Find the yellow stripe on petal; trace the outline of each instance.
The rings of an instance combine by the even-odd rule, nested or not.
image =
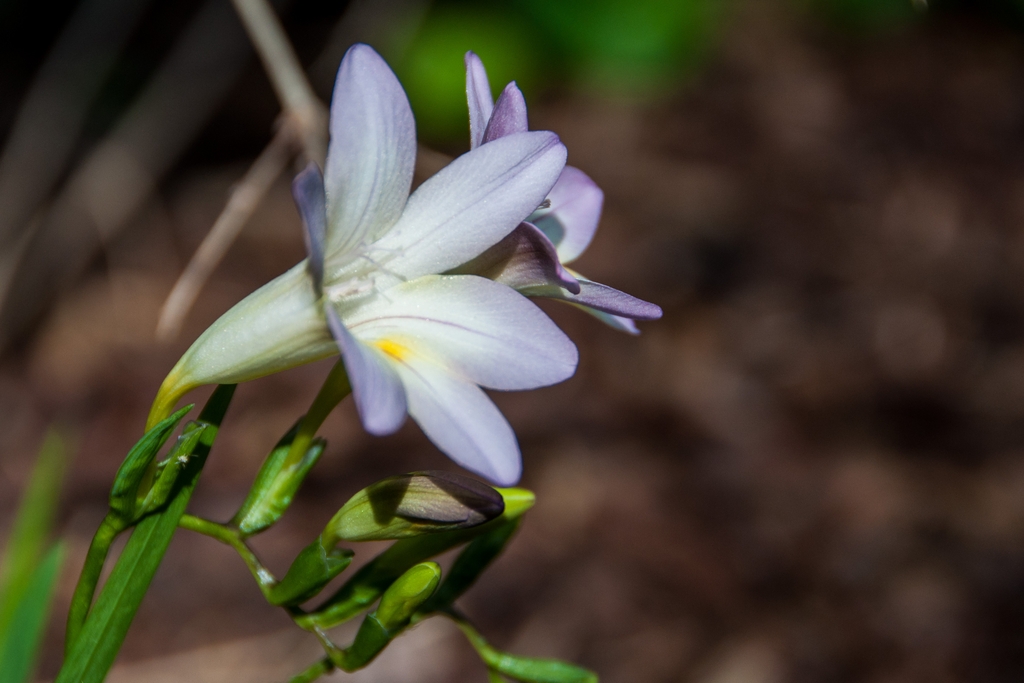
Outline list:
[[[379,349],[389,356],[400,361],[404,360],[410,356],[411,352],[409,348],[391,339],[381,339],[373,342]]]

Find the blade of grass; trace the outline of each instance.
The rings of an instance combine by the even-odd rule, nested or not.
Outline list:
[[[50,541],[50,536],[58,504],[58,499],[66,463],[66,439],[52,429],[47,435],[41,448],[30,481],[18,510],[17,516],[0,565],[0,642],[4,642],[8,631],[13,623],[14,613],[21,597],[32,581],[40,557]]]
[[[214,392],[199,418],[199,422],[208,425],[180,477],[165,509],[145,518],[137,525],[102,590],[56,679],[56,683],[101,683],[112,665],[134,617],[168,547],[179,520],[186,508],[234,391],[234,385],[222,385]]]
[[[63,542],[53,545],[38,565],[26,590],[15,603],[12,622],[18,627],[9,630],[5,639],[0,642],[0,683],[28,683],[34,671],[42,638],[50,613],[54,591],[67,552]]]

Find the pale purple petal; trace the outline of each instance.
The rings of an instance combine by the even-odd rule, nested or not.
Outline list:
[[[574,344],[543,312],[527,299],[508,287],[480,277],[465,275],[429,275],[388,289],[385,295],[345,315],[345,322],[352,334],[365,342],[390,351],[397,359],[418,358],[443,366],[464,379],[486,387],[505,390],[530,389],[563,381],[574,373],[578,360],[578,353]]]
[[[639,335],[640,332],[636,325],[635,321],[629,318],[618,316],[591,308],[591,307],[579,304],[572,304],[576,307],[594,317],[614,329],[633,335]]]
[[[329,327],[340,349],[358,412],[365,429],[375,435],[393,434],[403,424],[406,413],[406,395],[401,380],[392,365],[379,350],[369,347],[353,336],[342,322],[331,303],[325,302],[324,309]]]
[[[483,143],[484,134],[494,106],[493,99],[484,65],[478,56],[470,51],[465,54],[466,78],[466,87],[470,121],[471,149]]]
[[[431,441],[456,463],[500,486],[511,486],[518,482],[522,469],[521,456],[516,438],[508,422],[493,403],[479,387],[446,371],[443,367],[428,361],[413,358],[396,366],[406,388],[410,414]]]
[[[315,163],[310,162],[305,169],[294,178],[292,185],[292,193],[302,219],[304,236],[308,257],[307,262],[317,293],[322,290],[324,270],[324,256],[326,233],[326,220],[325,197],[323,179],[320,170]]]
[[[476,274],[516,289],[533,286],[553,285],[567,289],[570,293],[579,293],[580,285],[576,278],[563,267],[559,261],[555,248],[545,234],[532,224],[524,222],[499,242],[471,261],[453,270],[451,274]]]
[[[530,218],[549,238],[556,247],[561,263],[568,263],[576,259],[589,245],[595,233],[600,219],[604,196],[603,192],[585,173],[571,166],[566,166],[548,196],[550,206],[537,212]]]
[[[580,279],[581,292],[577,295],[567,295],[566,300],[585,305],[600,311],[635,320],[655,320],[662,317],[662,311],[660,307],[608,286],[585,279]]]
[[[510,135],[481,146],[461,156],[421,185],[411,197],[398,223],[375,244],[371,256],[392,274],[409,280],[424,274],[444,272],[470,260],[505,237],[543,201],[564,167],[566,149],[552,132],[528,132]]]
[[[381,57],[368,46],[357,44],[349,49],[340,66],[332,99],[330,119],[330,136],[325,175],[328,220],[326,253],[328,259],[374,239],[388,230],[401,216],[411,185],[416,152],[415,123],[406,95],[394,74]]]
[[[522,93],[514,82],[510,82],[498,98],[483,136],[483,142],[487,143],[510,134],[528,131],[528,123],[526,103]]]

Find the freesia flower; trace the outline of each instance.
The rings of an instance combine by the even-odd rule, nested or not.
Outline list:
[[[573,304],[613,327],[634,334],[638,333],[634,320],[654,320],[662,316],[660,307],[586,278],[564,266],[579,257],[590,243],[597,229],[603,203],[603,192],[584,172],[566,165],[543,204],[503,240],[470,262],[452,272],[480,274],[510,286],[527,296],[551,298]],[[469,52],[465,56],[472,150],[483,148],[512,135],[528,131],[527,111],[523,95],[514,82],[508,84],[495,103],[493,99],[484,65],[476,54]]]
[[[238,303],[202,334],[172,370],[162,386],[150,420],[159,419],[185,392],[201,384],[242,382],[335,354],[340,348],[361,422],[370,433],[382,435],[397,431],[408,413],[441,450],[461,465],[501,485],[515,484],[521,473],[520,453],[512,428],[480,387],[503,390],[530,389],[559,382],[573,375],[579,358],[575,346],[534,304],[509,287],[477,275],[445,273],[481,254],[512,232],[547,197],[565,164],[566,149],[551,132],[517,132],[471,150],[410,193],[416,149],[414,121],[406,95],[388,65],[370,47],[358,44],[348,51],[339,69],[330,112],[330,141],[324,175],[312,164],[294,180],[293,193],[303,219],[310,257]]]

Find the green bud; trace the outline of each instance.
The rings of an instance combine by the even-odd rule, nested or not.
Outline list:
[[[441,578],[441,569],[437,563],[428,561],[413,566],[398,578],[384,593],[375,614],[377,619],[390,633],[405,627],[414,613],[434,592]]]
[[[160,470],[156,481],[137,510],[139,517],[155,511],[166,503],[179,475],[183,471],[208,425],[197,422],[191,422],[186,425],[166,460],[159,464]]]
[[[441,572],[440,568],[435,562],[424,562],[413,566],[396,579],[383,594],[377,611],[365,617],[351,646],[342,652],[335,664],[344,670],[350,672],[363,668],[387,646],[389,642],[406,627],[419,606],[429,598],[439,583]]]
[[[476,480],[448,472],[422,472],[389,477],[364,489],[351,498],[332,519],[324,533],[326,537],[351,541],[386,540],[406,538],[423,534],[475,527],[501,515],[505,506],[502,494]]]
[[[287,510],[303,481],[322,454],[326,445],[323,439],[315,439],[300,461],[285,466],[288,454],[299,428],[298,422],[277,444],[264,462],[249,493],[232,522],[245,536],[250,536],[265,530],[275,523]]]
[[[329,582],[350,565],[354,553],[347,549],[327,549],[319,537],[297,556],[284,578],[270,589],[268,599],[271,604],[288,606],[297,605],[315,596]]]
[[[160,422],[146,433],[131,449],[117,472],[110,494],[110,511],[126,525],[134,520],[137,514],[139,487],[151,462],[183,417],[193,406],[189,405]]]

